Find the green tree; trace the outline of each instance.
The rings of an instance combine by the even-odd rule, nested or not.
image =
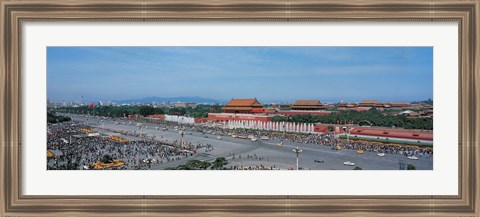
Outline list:
[[[53,112],[49,111],[48,113],[47,111],[47,122],[50,123],[56,123],[69,121],[72,119],[69,117],[65,116],[61,116],[57,115]]]
[[[154,110],[154,114],[165,114],[165,111],[161,108],[155,108]]]
[[[416,170],[416,166],[412,164],[407,164],[407,170]]]
[[[113,162],[113,158],[109,155],[104,155],[102,158],[101,162],[105,163],[109,163]]]
[[[173,115],[184,115],[186,113],[186,109],[184,108],[173,108],[169,110],[168,114]]]
[[[211,169],[214,170],[222,169],[224,166],[228,164],[228,161],[223,157],[218,157],[220,158],[216,158],[214,162],[212,164]]]
[[[186,164],[180,165],[175,168],[178,170],[204,170],[210,167],[211,167],[211,163],[203,161],[197,160],[188,160]]]
[[[362,168],[357,166],[352,170],[362,170]]]
[[[153,115],[155,113],[155,109],[151,106],[141,106],[139,110],[139,114],[143,115],[144,116]]]

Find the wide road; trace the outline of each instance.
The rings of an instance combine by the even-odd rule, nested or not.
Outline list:
[[[287,142],[280,144],[280,141],[266,140],[259,139],[254,142],[248,139],[233,138],[226,135],[221,136],[221,140],[217,138],[219,135],[207,134],[188,128],[184,130],[184,139],[185,143],[200,144],[210,144],[215,148],[209,152],[204,148],[200,149],[195,156],[180,160],[161,164],[153,164],[151,169],[162,169],[183,164],[187,161],[195,159],[208,161],[213,160],[218,157],[225,157],[230,162],[226,167],[235,166],[262,166],[280,169],[294,169],[296,166],[296,155],[293,151],[294,147],[299,147],[302,151],[299,158],[299,167],[308,170],[351,170],[355,167],[343,165],[345,161],[353,162],[356,166],[360,167],[364,170],[398,170],[400,163],[415,165],[417,170],[429,170],[433,169],[433,159],[429,157],[420,156],[418,160],[411,160],[402,155],[397,155],[387,154],[383,157],[377,156],[377,154],[372,152],[366,152],[363,154],[358,154],[353,150],[333,150],[328,146]],[[152,124],[144,124],[141,130],[132,120],[133,124],[129,125],[130,120],[124,119],[120,120],[104,119],[97,117],[85,117],[68,114],[73,120],[81,122],[94,128],[98,131],[108,133],[115,131],[123,131],[140,132],[150,138],[169,143],[182,139],[179,131],[173,128],[164,131],[160,125]]]

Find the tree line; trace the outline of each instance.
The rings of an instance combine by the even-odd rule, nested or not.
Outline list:
[[[403,128],[408,129],[418,129],[433,130],[433,120],[430,118],[408,118],[407,115],[394,115],[379,111],[375,109],[371,109],[367,111],[342,111],[333,113],[323,116],[317,116],[308,114],[306,115],[295,115],[287,117],[285,116],[275,116],[272,121],[279,122],[313,123],[332,124],[338,124],[351,123],[360,125]]]
[[[66,113],[85,114],[96,115],[100,116],[115,117],[126,117],[129,115],[138,115],[147,116],[155,114],[161,114],[176,115],[187,116],[197,118],[206,118],[211,110],[212,106],[206,105],[199,105],[195,108],[162,108],[143,105],[145,106],[98,106],[92,107],[88,106],[72,107],[66,107],[58,108],[55,110]]]
[[[56,116],[55,112],[51,111],[47,111],[47,122],[50,123],[58,123],[62,122],[69,121],[72,119],[69,117],[57,115]]]
[[[219,170],[224,169],[224,168],[228,163],[228,162],[224,157],[220,157],[218,158],[217,158],[212,162],[203,161],[199,160],[190,160],[185,164],[180,165],[175,167],[169,167],[165,169],[167,170],[208,170],[206,169],[215,170]]]

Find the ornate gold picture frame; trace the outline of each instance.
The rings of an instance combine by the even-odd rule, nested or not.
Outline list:
[[[480,111],[478,105],[480,99],[478,74],[479,70],[479,23],[480,4],[479,0],[411,1],[378,1],[374,0],[358,1],[351,0],[341,1],[276,1],[272,0],[252,1],[155,1],[108,0],[94,1],[86,0],[66,1],[34,0],[28,1],[0,0],[0,100],[2,104],[0,111],[0,216],[221,216],[424,216],[479,216],[479,151]],[[22,23],[27,22],[57,22],[60,21],[105,22],[222,22],[226,21],[235,22],[356,22],[360,21],[377,22],[457,22],[459,27],[459,63],[458,67],[459,81],[459,172],[458,195],[452,196],[445,195],[407,196],[390,195],[386,196],[295,196],[291,195],[269,196],[224,195],[208,196],[75,196],[56,195],[32,196],[22,194],[21,152],[22,146],[22,112]]]

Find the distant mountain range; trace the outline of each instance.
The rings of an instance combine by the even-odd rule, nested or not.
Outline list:
[[[428,99],[428,100],[421,101],[417,101],[411,102],[414,104],[425,103],[433,106],[433,100],[432,99]]]
[[[131,104],[136,103],[145,104],[149,104],[153,102],[158,103],[169,103],[184,102],[184,103],[188,102],[192,103],[209,104],[223,104],[229,102],[231,98],[227,99],[217,99],[195,96],[187,96],[185,97],[149,97],[130,99],[115,100],[103,99],[95,99],[97,100],[88,99],[83,102],[88,102],[109,101],[120,104]],[[294,98],[291,100],[283,99],[272,99],[268,100],[262,99],[258,99],[261,103],[266,105],[269,104],[287,104],[295,102]],[[425,103],[433,105],[433,99],[426,99],[428,100],[416,101],[408,101],[411,103],[416,104],[421,103]],[[324,100],[320,101],[323,103],[336,104],[342,100],[329,99],[331,100]],[[384,101],[381,100],[381,102],[392,102],[396,100]],[[349,102],[360,102],[361,100],[355,101],[346,101]],[[54,101],[57,102],[63,102],[61,101]]]
[[[112,102],[121,103],[119,104],[128,103],[128,104],[135,103],[153,103],[151,102],[161,103],[170,102],[168,103],[183,102],[206,103],[212,104],[217,103],[221,103],[224,101],[220,100],[214,99],[195,96],[193,97],[150,97],[134,99],[120,100],[112,100]]]

